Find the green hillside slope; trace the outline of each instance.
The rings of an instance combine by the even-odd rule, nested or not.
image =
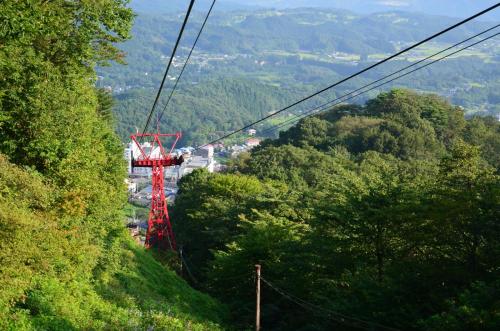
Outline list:
[[[181,89],[165,111],[160,126],[162,132],[183,132],[182,144],[203,143],[210,136],[213,140],[217,136],[238,126],[241,127],[249,122],[267,115],[270,111],[279,109],[284,102],[292,102],[296,93],[303,93],[296,89],[286,90],[244,79],[223,79],[207,81]],[[131,133],[142,129],[150,109],[150,101],[154,99],[153,93],[143,90],[136,90],[117,95],[114,111],[116,122],[117,132],[123,140],[127,141]],[[168,93],[165,93],[159,104],[165,104]],[[157,126],[155,121],[151,128]]]
[[[132,240],[119,221],[107,225],[108,234],[102,244],[97,244],[95,234],[89,230],[92,226],[84,224],[72,224],[71,218],[60,219],[54,216],[53,205],[57,191],[44,184],[40,178],[9,163],[4,157],[0,155],[0,285],[0,329],[23,330],[61,330],[102,329],[145,330],[151,327],[160,330],[217,330],[225,315],[225,309],[214,300],[194,290],[183,280],[156,260],[151,253],[138,246]]]
[[[127,0],[66,2],[0,1],[0,330],[217,330],[224,317],[224,307],[209,297],[194,290],[171,270],[158,262],[151,253],[133,243],[124,226],[126,198],[126,173],[121,143],[111,127],[110,96],[95,88],[95,66],[112,60],[119,61],[121,54],[113,45],[128,38],[133,14],[126,6]]]

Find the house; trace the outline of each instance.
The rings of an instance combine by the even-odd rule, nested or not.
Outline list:
[[[189,159],[182,165],[180,169],[180,173],[181,177],[189,174],[195,170],[196,169],[203,169],[203,168],[208,170],[208,172],[213,173],[214,171],[215,165],[215,161],[213,157],[205,158],[207,157],[199,156],[194,156]]]
[[[255,138],[251,138],[246,140],[246,146],[248,146],[250,148],[256,147],[260,145],[260,140]]]

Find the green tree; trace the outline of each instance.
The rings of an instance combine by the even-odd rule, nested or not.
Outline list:
[[[494,169],[481,159],[479,149],[458,141],[453,147],[451,155],[441,161],[436,192],[433,198],[434,202],[433,206],[436,230],[439,236],[443,251],[448,252],[466,266],[467,278],[474,278],[485,273],[499,255],[498,246],[499,230],[497,222],[499,218],[500,207],[500,180]]]
[[[288,220],[282,217],[276,217],[265,211],[261,212],[255,210],[241,219],[242,234],[237,236],[222,249],[215,252],[213,261],[209,264],[208,275],[208,286],[212,293],[223,301],[229,304],[237,325],[242,328],[251,324],[254,310],[254,264],[261,264],[266,279],[272,280],[293,288],[297,295],[308,295],[308,289],[302,275],[309,269],[309,259],[311,254],[303,249],[305,238],[310,229],[306,224]],[[279,329],[287,325],[294,325],[293,320],[304,322],[304,316],[299,312],[300,308],[288,302],[278,294],[274,292],[263,283],[263,295],[266,299],[263,303],[262,310],[267,329]]]
[[[479,117],[477,116],[466,122],[467,124],[464,134],[464,140],[468,143],[480,147],[481,155],[484,159],[488,161],[492,166],[496,168],[498,173],[500,170],[500,124],[494,117]]]
[[[308,216],[297,211],[293,204],[298,203],[299,196],[288,188],[287,184],[271,181],[261,182],[254,177],[234,174],[210,174],[205,171],[196,171],[181,180],[179,193],[172,211],[172,218],[175,219],[174,228],[179,244],[184,246],[186,256],[198,270],[198,276],[204,276],[205,270],[208,264],[213,258],[213,252],[224,248],[244,231],[242,222],[247,214],[252,214],[252,210],[268,211],[272,215],[278,217],[286,217],[291,221],[300,222]]]

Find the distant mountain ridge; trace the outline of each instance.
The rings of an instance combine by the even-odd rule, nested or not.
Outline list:
[[[197,51],[227,54],[245,53],[258,55],[264,51],[282,50],[296,54],[300,50],[327,52],[338,51],[359,54],[395,52],[393,42],[415,42],[457,22],[455,18],[441,17],[397,11],[365,15],[358,15],[346,10],[297,8],[293,9],[272,10],[268,9],[235,11],[230,13],[215,13],[198,45]],[[124,50],[130,53],[137,49],[137,44],[149,38],[148,48],[153,48],[158,59],[163,54],[168,54],[172,43],[175,39],[180,21],[180,16],[171,14],[159,15],[141,14],[137,17],[133,32],[135,45],[130,50],[126,42]],[[454,42],[491,26],[482,22],[472,22],[447,34],[438,40],[446,42]],[[199,13],[194,15],[186,32],[186,43],[190,44],[202,17]]]
[[[286,8],[309,7],[334,8],[351,10],[363,14],[367,14],[377,12],[383,12],[393,10],[401,10],[411,12],[418,12],[435,15],[443,15],[455,17],[465,17],[495,4],[495,0],[391,0],[352,0],[348,1],[342,0],[254,0],[250,1],[244,0],[225,0],[225,1],[238,4],[246,4],[250,3],[264,7]],[[500,19],[500,11],[497,11],[494,15],[489,15],[488,20],[496,20]]]
[[[441,0],[437,1],[433,0],[352,0],[348,1],[342,0],[219,0],[216,9],[224,11],[246,9],[269,8],[284,9],[304,7],[314,7],[323,8],[344,9],[356,12],[362,14],[366,14],[396,10],[412,12],[417,12],[435,15],[445,15],[451,17],[462,17],[469,16],[496,3],[494,0]],[[180,0],[171,0],[167,1],[159,0],[132,0],[131,7],[138,12],[151,13],[160,13],[182,11],[186,9],[188,5],[188,1]],[[493,21],[500,20],[500,9],[486,16],[481,20],[486,20]],[[212,1],[204,0],[197,3],[194,10],[205,10]]]

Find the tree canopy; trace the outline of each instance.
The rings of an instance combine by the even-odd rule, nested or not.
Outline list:
[[[341,106],[303,120],[294,127],[231,163],[226,174],[196,173],[181,180],[180,194],[174,207],[177,231],[196,275],[207,291],[229,305],[237,326],[249,326],[253,317],[253,265],[261,264],[264,279],[262,309],[263,325],[272,330],[352,330],[368,326],[377,330],[385,326],[403,330],[495,330],[500,324],[498,293],[500,194],[499,165],[491,151],[500,152],[493,142],[499,137],[499,123],[487,118],[464,119],[463,111],[438,97],[405,90],[394,90],[380,95],[363,106]]]

